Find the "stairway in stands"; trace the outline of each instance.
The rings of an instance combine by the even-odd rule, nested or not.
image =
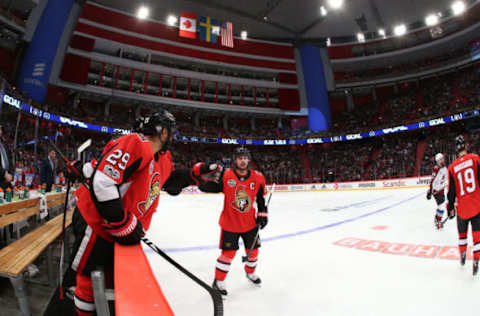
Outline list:
[[[427,144],[425,140],[422,140],[417,143],[416,155],[416,159],[414,172],[412,176],[417,176],[419,173],[421,165],[422,160],[423,160]]]
[[[364,169],[363,176],[362,174],[362,179],[365,179],[373,165],[373,163],[378,157],[380,153],[381,149],[379,148],[373,148],[369,156],[367,164]]]
[[[297,147],[297,152],[302,163],[303,167],[305,171],[305,177],[309,182],[313,182],[311,166],[310,160],[309,160],[307,152],[307,147],[305,146],[301,146],[303,147]]]

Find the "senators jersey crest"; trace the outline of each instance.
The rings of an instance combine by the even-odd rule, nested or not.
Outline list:
[[[232,208],[242,213],[248,212],[250,210],[252,203],[252,201],[250,197],[245,190],[245,186],[243,185],[239,185],[236,187],[234,200],[232,203]]]
[[[161,190],[161,179],[160,174],[159,172],[155,172],[152,176],[150,182],[148,195],[147,200],[138,203],[137,207],[139,212],[143,215],[145,215],[148,211],[154,202],[160,194]]]

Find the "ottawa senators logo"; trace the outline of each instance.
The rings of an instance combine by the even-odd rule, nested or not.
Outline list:
[[[250,196],[249,196],[245,190],[245,186],[241,185],[238,185],[236,189],[234,202],[233,200],[232,205],[232,207],[236,210],[242,213],[245,213],[249,211],[251,207],[252,203]]]
[[[149,190],[147,200],[138,203],[137,206],[138,211],[144,216],[149,210],[149,209],[160,194],[161,190],[161,179],[160,174],[159,172],[155,172],[152,176],[150,180]]]

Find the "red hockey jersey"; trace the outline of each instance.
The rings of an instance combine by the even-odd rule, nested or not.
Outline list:
[[[473,154],[467,154],[455,160],[448,168],[449,178],[449,185],[448,196],[449,208],[453,207],[455,200],[457,205],[457,215],[463,219],[469,219],[480,213],[480,190],[479,185],[480,181],[480,177],[479,173],[480,169],[480,156]]]
[[[91,182],[96,199],[101,202],[109,201],[121,197],[124,209],[134,214],[141,222],[145,230],[149,228],[152,216],[157,207],[161,189],[173,170],[173,164],[170,152],[154,155],[150,142],[142,134],[129,134],[108,142],[102,154],[103,158],[99,161],[97,170]],[[105,240],[112,241],[110,234],[103,227],[104,220],[100,215],[92,199],[91,192],[82,185],[76,192],[78,200],[77,206],[90,227]]]
[[[256,201],[258,193],[263,199],[263,195],[266,194],[266,183],[263,174],[257,171],[250,170],[248,175],[244,178],[240,177],[231,169],[226,169],[223,175],[223,183],[224,203],[223,210],[220,217],[219,223],[222,228],[227,231],[240,233],[241,232],[246,232],[252,229],[256,226],[256,210],[253,204]]]

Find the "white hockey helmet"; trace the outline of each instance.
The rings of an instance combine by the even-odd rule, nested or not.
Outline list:
[[[435,156],[435,160],[438,164],[439,162],[439,161],[443,159],[444,157],[442,153],[437,153]]]

